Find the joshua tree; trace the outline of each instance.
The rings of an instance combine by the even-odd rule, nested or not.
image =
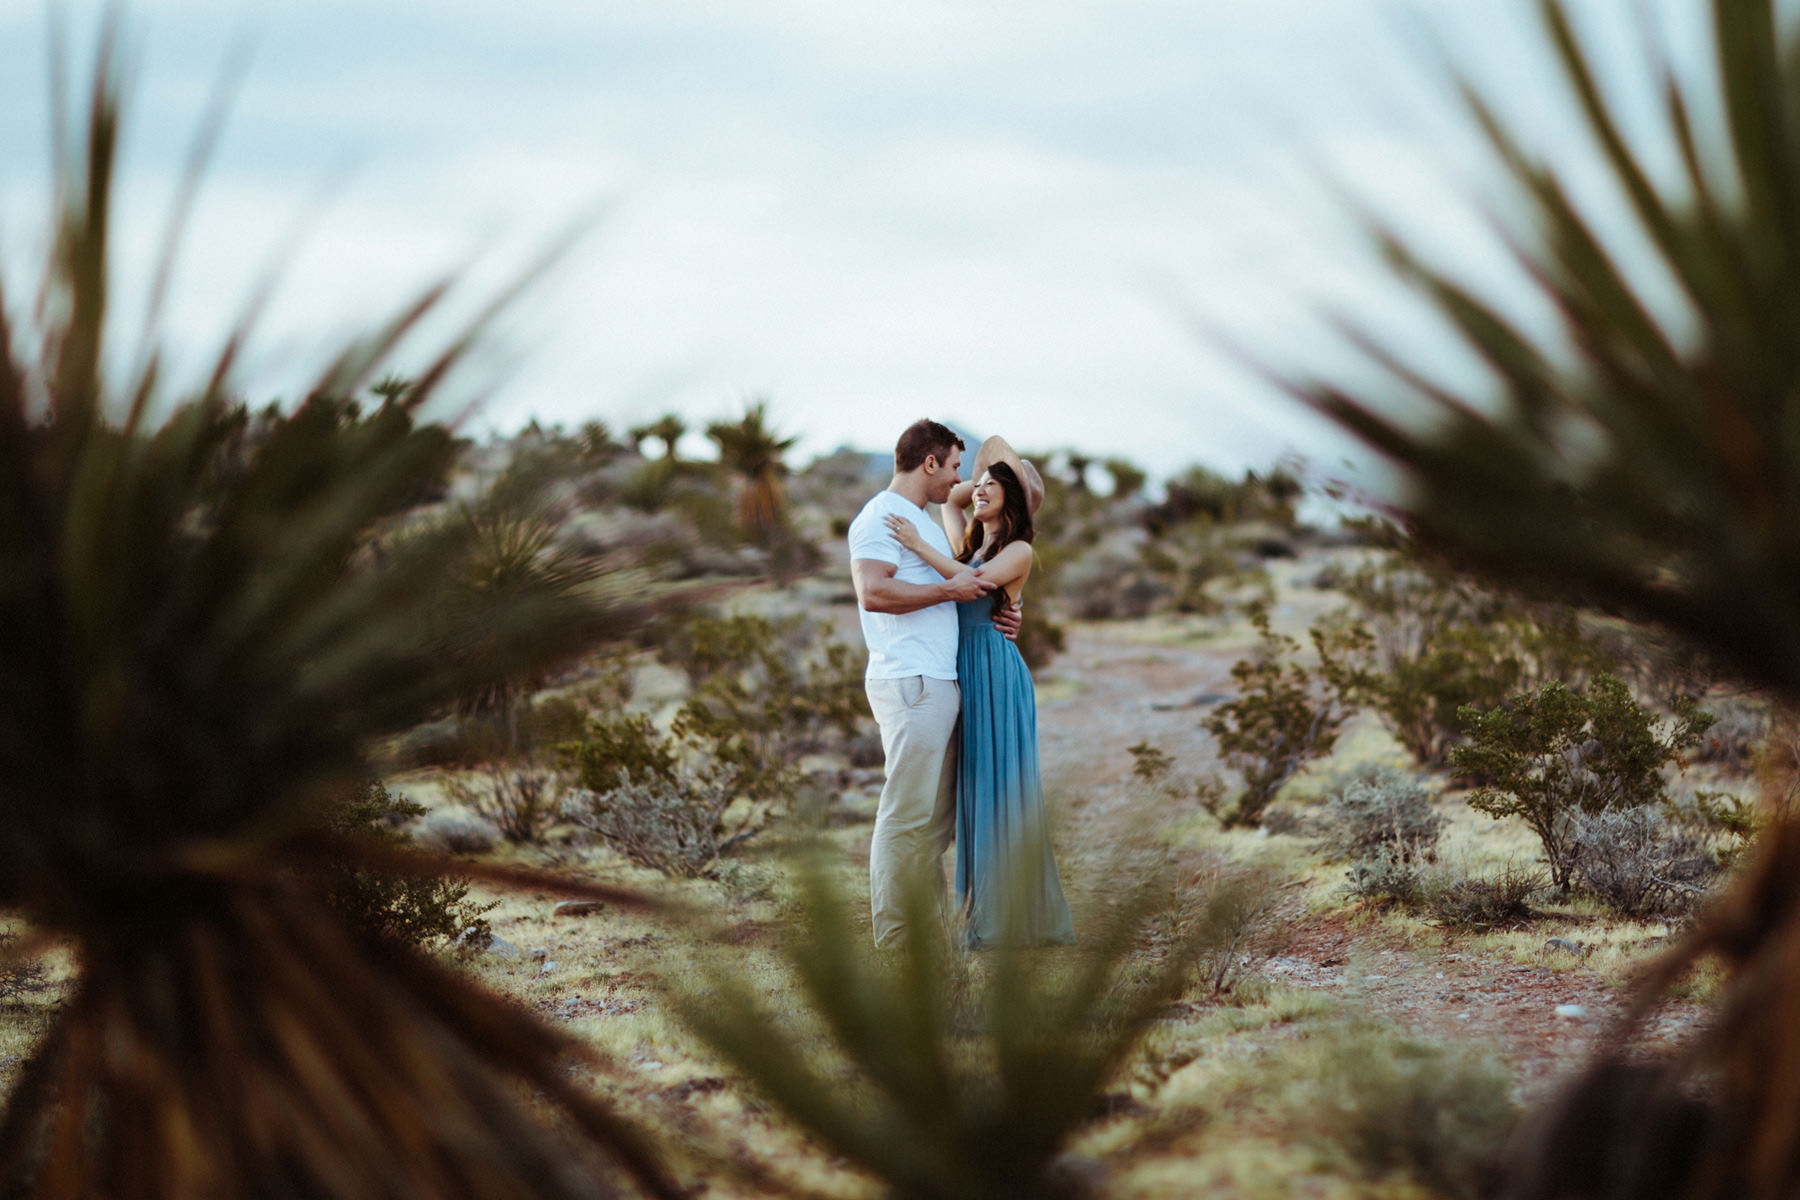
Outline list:
[[[719,446],[721,464],[742,477],[738,506],[739,523],[746,536],[760,544],[770,544],[786,527],[786,506],[781,479],[788,473],[782,456],[797,442],[798,438],[779,439],[767,425],[766,400],[748,404],[743,418],[736,422],[714,422],[707,427],[707,436]]]
[[[107,242],[120,101],[109,35],[101,56],[83,147],[58,146],[62,205],[38,326],[16,329],[0,295],[0,670],[9,698],[0,708],[0,903],[75,949],[79,980],[19,1077],[0,1125],[0,1191],[43,1196],[572,1197],[611,1194],[607,1157],[656,1195],[678,1195],[639,1136],[571,1079],[570,1059],[593,1057],[579,1044],[418,953],[347,929],[331,914],[318,880],[334,863],[427,873],[435,863],[331,831],[328,799],[368,770],[374,740],[437,713],[465,693],[565,653],[607,630],[608,614],[587,589],[550,578],[497,590],[470,576],[478,531],[464,521],[393,528],[407,497],[443,475],[448,434],[417,419],[470,344],[478,325],[367,418],[337,398],[357,395],[444,291],[441,286],[332,361],[291,414],[265,414],[248,438],[244,411],[226,402],[241,326],[195,399],[161,407],[156,356],[115,390],[106,379]],[[552,1134],[533,1117],[545,1103],[573,1136]]]
[[[1392,268],[1433,303],[1498,384],[1475,394],[1434,378],[1353,324],[1344,328],[1432,418],[1426,428],[1342,387],[1284,380],[1296,394],[1364,439],[1396,465],[1408,491],[1401,505],[1422,542],[1512,582],[1630,613],[1676,631],[1751,679],[1800,700],[1800,204],[1800,36],[1770,0],[1708,0],[1716,54],[1713,73],[1686,79],[1652,56],[1677,178],[1658,176],[1597,83],[1592,56],[1576,36],[1564,0],[1539,0],[1548,35],[1592,136],[1667,288],[1652,298],[1620,265],[1594,217],[1471,86],[1462,86],[1466,102],[1513,187],[1527,224],[1498,222],[1511,250],[1562,325],[1555,338],[1535,337],[1467,285],[1422,260],[1399,235],[1375,222],[1375,235]],[[1705,956],[1718,957],[1732,973],[1715,1026],[1692,1054],[1657,1072],[1602,1063],[1543,1125],[1515,1180],[1515,1195],[1792,1196],[1800,1186],[1800,1045],[1791,1037],[1800,1015],[1800,826],[1790,819],[1773,827],[1738,884],[1644,983],[1630,1020],[1639,1021],[1671,983]],[[1681,1088],[1695,1069],[1714,1074],[1709,1105],[1686,1098]],[[1712,112],[1722,114],[1724,146],[1710,145]],[[1616,1130],[1612,1145],[1580,1133],[1597,1127]]]
[[[1091,456],[1075,451],[1071,451],[1066,454],[1067,467],[1072,491],[1078,494],[1084,494],[1088,491],[1087,470],[1094,462]]]
[[[632,428],[628,432],[634,448],[641,452],[644,439],[654,439],[662,442],[664,462],[676,462],[678,441],[689,430],[686,421],[671,412],[653,422]]]
[[[1127,499],[1137,496],[1147,482],[1147,476],[1144,471],[1128,460],[1121,458],[1107,458],[1102,465],[1112,480],[1112,496],[1116,499]]]

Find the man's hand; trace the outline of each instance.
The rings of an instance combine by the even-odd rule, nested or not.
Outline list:
[[[1002,606],[993,614],[993,624],[1007,639],[1016,641],[1022,626],[1022,600],[1017,600]]]
[[[944,585],[946,599],[957,601],[974,600],[994,590],[998,585],[982,577],[975,570],[965,570],[945,580]]]

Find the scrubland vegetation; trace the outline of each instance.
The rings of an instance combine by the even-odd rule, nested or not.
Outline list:
[[[1560,5],[1543,5],[1552,43],[1612,169],[1696,316],[1680,350],[1643,311],[1561,191],[1476,98],[1472,106],[1542,235],[1518,243],[1583,359],[1575,371],[1380,230],[1384,248],[1507,384],[1490,415],[1359,341],[1445,418],[1419,435],[1336,387],[1279,380],[1396,461],[1410,490],[1402,521],[1302,528],[1294,470],[1225,478],[1200,467],[1155,488],[1133,464],[1038,446],[1048,486],[1027,628],[1059,854],[1082,940],[1067,950],[961,952],[914,894],[922,936],[895,954],[870,948],[863,891],[881,753],[861,703],[842,525],[887,472],[851,451],[789,473],[789,441],[761,400],[706,427],[719,461],[683,460],[678,415],[617,434],[601,422],[472,445],[426,417],[468,339],[403,378],[388,371],[430,296],[333,360],[294,405],[249,406],[230,391],[235,335],[202,392],[160,407],[155,356],[121,384],[104,374],[107,232],[118,76],[104,54],[83,147],[65,147],[55,258],[28,330],[0,329],[0,671],[18,700],[0,711],[1,826],[0,1170],[6,1191],[48,1196],[1443,1196],[1789,1196],[1800,1178],[1791,935],[1800,924],[1800,735],[1789,708],[1800,692],[1788,447],[1796,318],[1790,179],[1800,140],[1780,96],[1800,95],[1767,4],[1717,0],[1721,84],[1739,175],[1720,189],[1690,153],[1691,192],[1665,199],[1618,135]],[[1693,146],[1680,85],[1668,116]]]

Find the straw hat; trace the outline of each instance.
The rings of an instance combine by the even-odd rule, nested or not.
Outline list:
[[[1006,462],[1024,487],[1028,512],[1035,517],[1044,497],[1044,488],[1041,477],[1034,465],[1020,457],[1003,437],[997,435],[987,438],[978,449],[969,478],[977,480],[995,462]]]

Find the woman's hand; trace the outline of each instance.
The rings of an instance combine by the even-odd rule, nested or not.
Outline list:
[[[915,525],[910,521],[902,517],[890,514],[884,518],[890,530],[903,547],[917,553],[925,543]]]
[[[964,480],[955,485],[952,489],[946,501],[946,505],[959,509],[965,509],[970,505],[975,487],[975,482],[971,480]]]

